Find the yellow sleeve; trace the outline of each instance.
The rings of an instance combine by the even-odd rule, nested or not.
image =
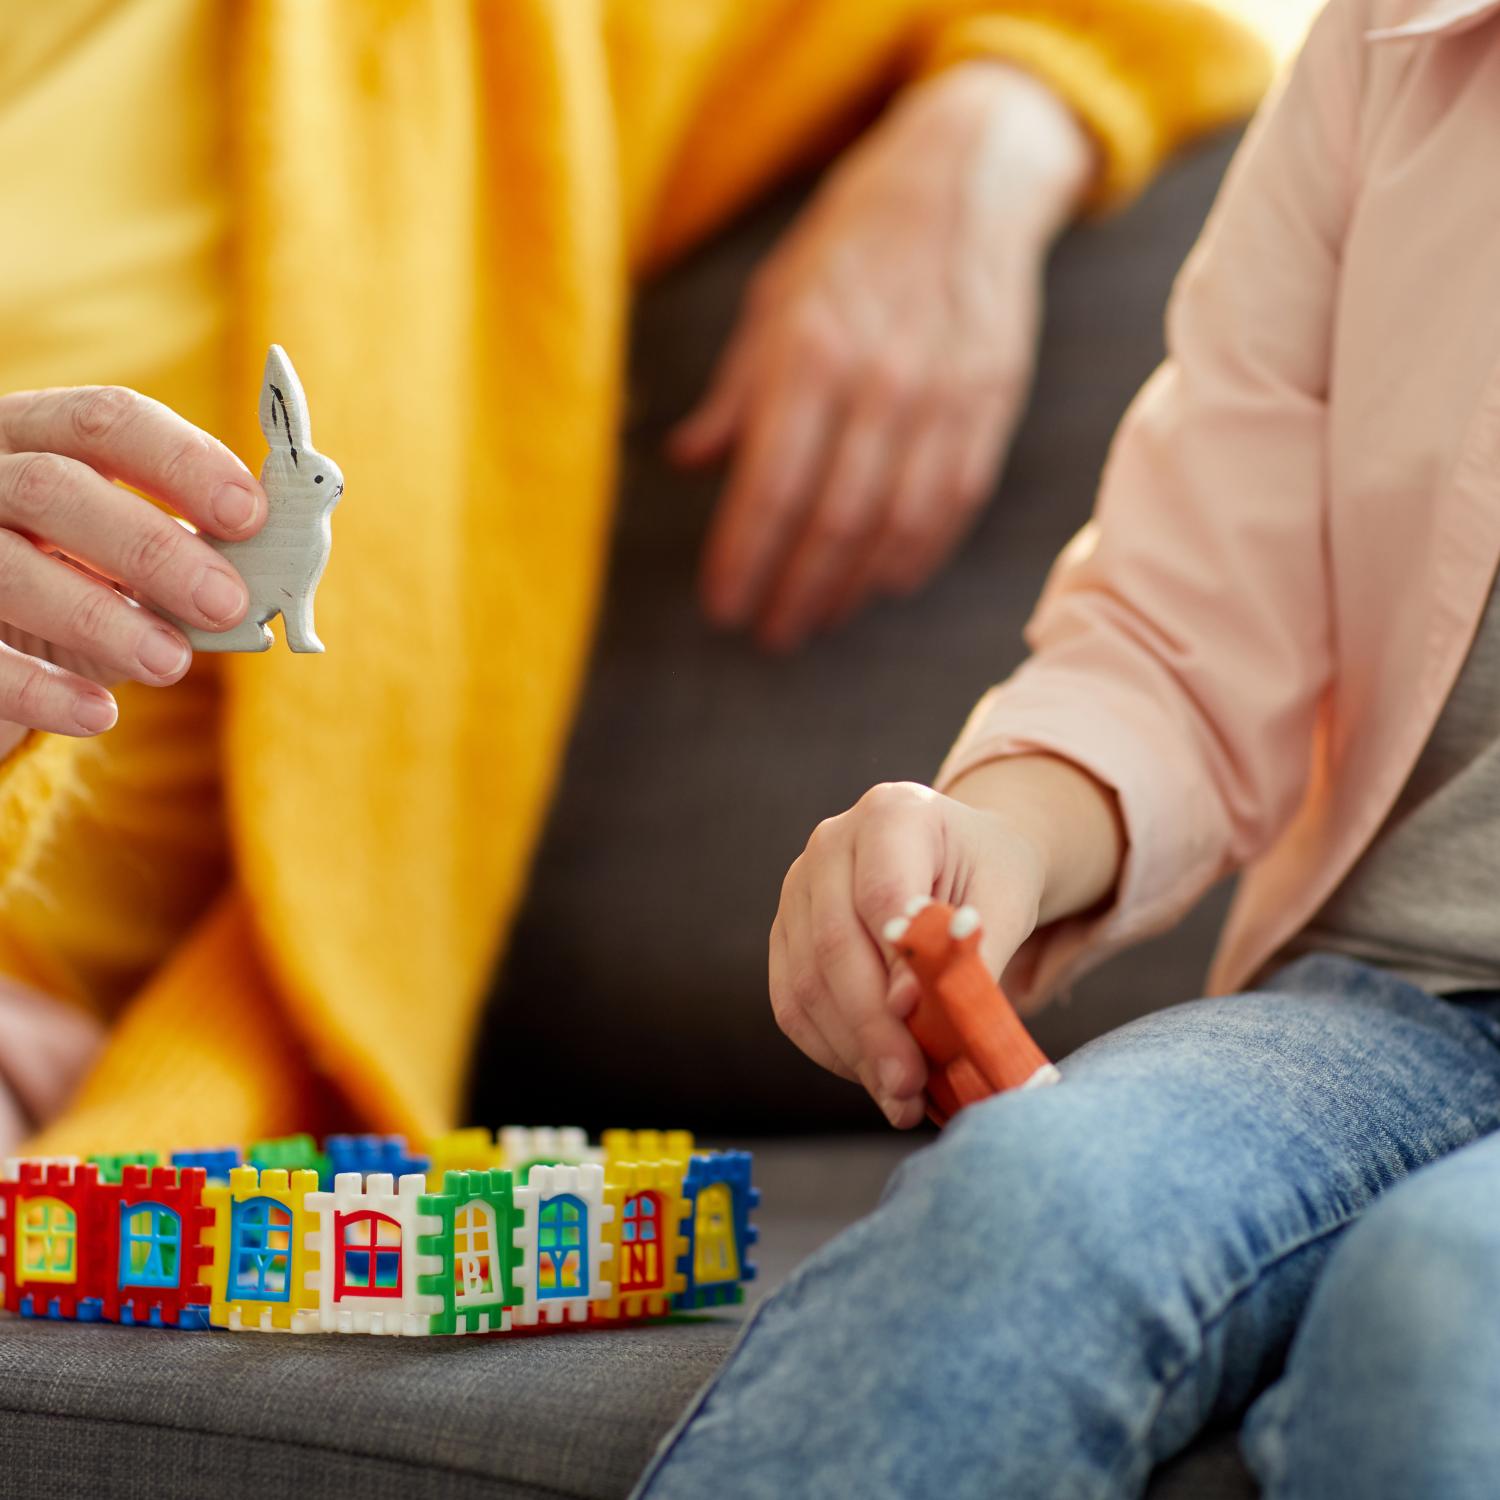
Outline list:
[[[935,25],[918,64],[922,73],[981,57],[1007,61],[1043,80],[1072,107],[1100,146],[1101,170],[1089,205],[1096,210],[1121,206],[1143,188],[1167,155],[1192,136],[1231,123],[1252,111],[1270,82],[1274,55],[1262,36],[1221,9],[1202,0],[1013,0]]]
[[[0,765],[0,900],[19,883],[27,879],[77,781],[76,766],[81,740],[33,732]]]

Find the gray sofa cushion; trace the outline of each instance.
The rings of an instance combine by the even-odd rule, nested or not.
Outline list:
[[[745,275],[799,203],[795,192],[759,212],[645,293],[638,308],[629,422],[608,597],[564,775],[481,1048],[474,1118],[551,1118],[564,1077],[569,1100],[588,1100],[595,1127],[638,1114],[643,1083],[651,1089],[651,1113],[723,1132],[873,1127],[879,1118],[861,1095],[802,1060],[773,1027],[765,997],[766,938],[783,875],[817,820],[843,809],[879,779],[929,779],[975,698],[1020,658],[1021,629],[1054,554],[1088,514],[1113,427],[1161,352],[1161,314],[1169,285],[1205,214],[1232,143],[1225,140],[1178,165],[1127,216],[1069,235],[1053,258],[1047,330],[1035,397],[998,497],[954,566],[917,600],[883,606],[791,660],[766,658],[742,640],[713,634],[694,608],[694,567],[719,480],[675,474],[659,453],[663,433],[701,387],[731,319]],[[1056,1055],[1142,1011],[1197,992],[1219,907],[1212,904],[1173,938],[1121,957],[1039,1021],[1039,1039]]]
[[[404,1500],[538,1500],[561,1496],[608,1500],[627,1494],[655,1446],[720,1362],[738,1328],[737,1316],[715,1317],[665,1327],[619,1331],[578,1331],[511,1339],[419,1339],[168,1332],[6,1320],[0,1323],[0,1498],[120,1500],[262,1500],[268,1495]],[[756,1161],[763,1193],[760,1295],[845,1223],[872,1206],[889,1171],[914,1140],[872,1137],[763,1146]],[[1149,1500],[1247,1500],[1253,1493],[1227,1439],[1219,1438],[1161,1476]]]

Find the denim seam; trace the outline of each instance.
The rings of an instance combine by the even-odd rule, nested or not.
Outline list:
[[[1106,1487],[1100,1490],[1101,1500],[1116,1493],[1115,1486],[1128,1464],[1130,1454],[1143,1445],[1169,1399],[1185,1378],[1194,1372],[1202,1362],[1202,1347],[1212,1332],[1242,1298],[1255,1289],[1276,1266],[1302,1250],[1341,1231],[1357,1218],[1362,1209],[1346,1212],[1339,1220],[1301,1238],[1258,1265],[1253,1275],[1234,1288],[1211,1315],[1199,1322],[1200,1350],[1197,1357],[1186,1359],[1179,1370],[1160,1383],[1157,1397],[1147,1417],[1111,1473]]]

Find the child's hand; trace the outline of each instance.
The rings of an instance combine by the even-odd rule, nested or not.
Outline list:
[[[1031,836],[1004,813],[970,806],[913,783],[874,787],[852,810],[819,825],[785,880],[770,943],[770,989],[773,1008],[782,1030],[813,1059],[843,1077],[862,1083],[896,1127],[911,1127],[922,1119],[926,1065],[904,1022],[918,1000],[915,978],[904,966],[892,972],[893,951],[882,935],[887,922],[901,915],[913,897],[935,896],[947,903],[977,907],[983,919],[985,960],[997,974],[1037,924],[1045,878],[1043,853]]]
[[[68,735],[92,735],[113,727],[118,712],[106,685],[126,678],[159,686],[179,680],[192,656],[183,634],[141,604],[160,608],[196,626],[219,631],[238,623],[248,605],[247,589],[225,558],[155,506],[109,481],[118,479],[164,502],[207,533],[230,541],[254,535],[266,517],[266,501],[258,483],[227,448],[159,403],[119,387],[88,387],[27,392],[0,397],[0,755],[10,750],[30,728]]]

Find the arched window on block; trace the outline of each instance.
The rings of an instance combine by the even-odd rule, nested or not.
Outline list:
[[[77,1219],[73,1209],[54,1196],[21,1199],[17,1214],[20,1225],[20,1253],[16,1265],[18,1285],[30,1282],[70,1283],[77,1281]]]
[[[402,1237],[400,1223],[388,1216],[369,1209],[336,1216],[335,1231],[337,1263],[335,1299],[351,1294],[363,1297],[400,1297],[402,1289]]]
[[[500,1282],[499,1251],[494,1207],[481,1199],[463,1204],[456,1214],[454,1225],[454,1270],[456,1303],[461,1307],[468,1302],[493,1300],[499,1294]]]
[[[694,1278],[697,1283],[736,1281],[740,1274],[739,1258],[734,1229],[732,1192],[728,1185],[721,1182],[706,1185],[697,1193],[694,1229]]]
[[[236,1300],[285,1301],[290,1297],[293,1217],[289,1208],[273,1199],[259,1197],[234,1204],[232,1217],[229,1297]]]
[[[621,1246],[620,1291],[635,1291],[657,1289],[663,1285],[662,1231],[662,1195],[652,1191],[643,1191],[626,1199],[621,1227]]]
[[[119,1286],[173,1288],[179,1284],[179,1261],[181,1242],[181,1225],[178,1213],[159,1203],[150,1202],[121,1205],[119,1279]]]
[[[539,1214],[538,1255],[538,1297],[543,1300],[587,1296],[589,1289],[589,1270],[587,1260],[587,1207],[573,1194],[560,1194],[543,1201]]]

